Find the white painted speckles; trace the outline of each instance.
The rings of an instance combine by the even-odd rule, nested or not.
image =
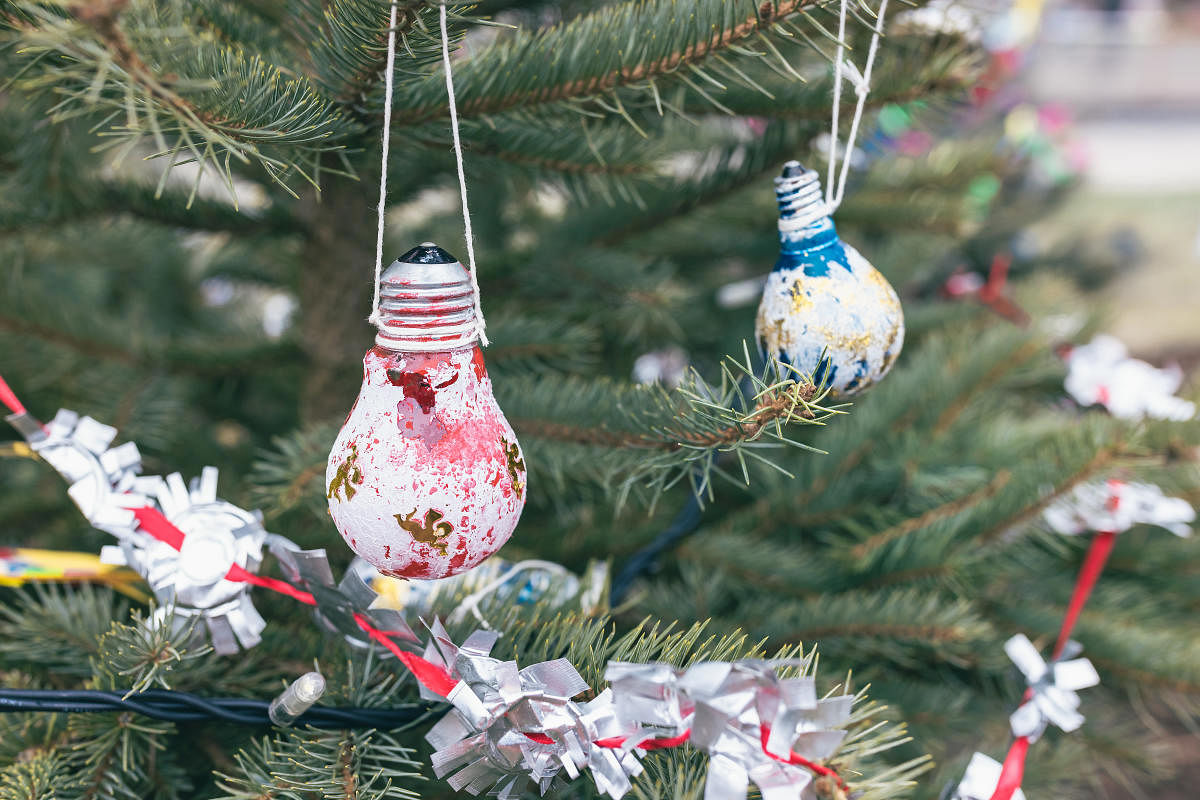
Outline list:
[[[524,457],[513,432],[496,403],[478,347],[439,353],[398,353],[377,347],[365,355],[363,384],[357,400],[330,453],[325,476],[330,513],[340,533],[353,550],[385,574],[413,578],[441,578],[469,569],[499,549],[515,530],[526,496]]]
[[[795,268],[774,271],[768,277],[756,321],[756,335],[764,351],[775,353],[804,373],[818,373],[822,351],[826,353],[832,375],[831,387],[839,395],[854,395],[881,379],[890,369],[903,346],[904,332],[903,312],[897,295],[886,279],[853,248],[843,245],[850,270],[830,260],[823,275],[805,275],[803,258]]]

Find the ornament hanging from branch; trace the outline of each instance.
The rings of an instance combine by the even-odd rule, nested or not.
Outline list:
[[[849,0],[841,0],[830,121],[828,172],[824,194],[817,173],[790,160],[775,183],[779,213],[780,256],[765,285],[756,321],[756,336],[764,352],[812,376],[817,385],[828,384],[835,394],[845,396],[861,392],[882,378],[892,367],[904,343],[903,313],[896,293],[883,276],[859,253],[839,239],[831,217],[842,202],[886,14],[887,0],[881,0],[865,61],[861,69],[848,58],[845,47]],[[853,85],[856,102],[839,169],[839,122],[843,82]]]
[[[326,487],[331,517],[350,548],[384,574],[402,578],[440,579],[469,569],[497,551],[514,531],[526,499],[525,456],[492,393],[480,346],[488,344],[481,307],[449,50],[445,4],[438,7],[442,57],[470,271],[440,247],[428,242],[414,248],[382,271],[397,7],[393,2],[388,36],[373,308],[369,319],[378,329],[375,347],[365,355],[361,391],[331,450],[327,466]]]
[[[791,160],[775,182],[779,211],[780,257],[767,280],[756,320],[756,337],[765,352],[812,376],[818,386],[828,382],[839,396],[861,392],[882,378],[890,370],[904,343],[904,316],[896,293],[883,276],[854,249],[840,240],[830,216],[830,206],[822,199],[818,174]]]
[[[398,259],[381,276],[377,343],[365,356],[361,391],[331,450],[325,475],[330,514],[348,546],[384,574],[407,578],[443,578],[471,568],[498,550],[514,531],[526,499],[525,457],[511,428],[495,400],[478,341],[477,321],[470,278],[461,264],[438,246],[425,242]]]

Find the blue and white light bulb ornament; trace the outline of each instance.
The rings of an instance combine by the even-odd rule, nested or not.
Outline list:
[[[763,351],[805,373],[811,373],[819,387],[827,382],[837,396],[858,394],[881,379],[891,368],[901,349],[904,337],[903,311],[896,293],[887,280],[857,251],[839,239],[823,195],[818,174],[791,160],[775,180],[779,211],[780,256],[766,282],[756,321],[756,336]]]

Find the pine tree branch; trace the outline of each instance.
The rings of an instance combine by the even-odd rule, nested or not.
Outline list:
[[[23,16],[9,20],[20,48],[15,51],[27,61],[15,86],[30,93],[47,92],[57,100],[51,118],[57,121],[79,115],[96,114],[100,121],[96,128],[111,147],[123,147],[125,153],[146,136],[154,140],[159,156],[168,158],[167,170],[179,163],[198,163],[200,176],[210,166],[232,187],[232,160],[259,166],[287,191],[286,179],[296,172],[315,184],[322,168],[321,156],[329,152],[343,153],[347,142],[362,133],[359,125],[314,91],[308,82],[236,47],[228,47],[195,30],[187,16],[187,7],[114,0],[68,5],[66,17],[29,0],[16,4]],[[342,170],[350,168],[343,155]]]
[[[791,631],[780,639],[788,642],[819,641],[823,639],[857,637],[906,639],[943,644],[951,642],[971,641],[971,635],[961,627],[913,624],[871,623],[848,623],[836,625],[816,626]]]
[[[73,335],[54,326],[44,325],[27,320],[0,315],[0,332],[9,333],[22,337],[30,337],[90,357],[138,367],[162,366],[174,373],[212,376],[254,372],[266,365],[277,365],[286,360],[300,361],[301,355],[292,342],[278,342],[222,347],[207,342],[203,350],[170,345],[161,352],[153,353],[135,350],[86,337]]]
[[[319,2],[315,0],[299,0],[289,5],[288,12],[296,43],[309,60],[308,71],[337,103],[356,113],[362,114],[365,98],[381,86],[386,68],[386,56],[391,2]],[[428,45],[422,48],[410,41],[410,37],[418,27],[426,27],[436,15],[438,4],[424,0],[396,0],[397,21],[395,28],[398,58],[404,59],[402,69],[406,71],[420,69],[422,60],[433,60]],[[422,21],[423,13],[430,18]]]
[[[779,392],[769,394],[759,401],[741,421],[714,430],[698,431],[667,425],[652,433],[616,432],[601,427],[591,428],[539,420],[513,420],[514,427],[529,436],[586,445],[598,445],[617,448],[652,449],[673,452],[688,448],[716,449],[740,442],[756,440],[769,426],[798,419],[815,420],[817,415],[808,406],[820,392],[812,382],[795,383]]]
[[[974,399],[986,390],[992,387],[1013,370],[1044,352],[1046,346],[1040,340],[1030,339],[1008,359],[996,362],[970,390],[959,395],[953,404],[946,408],[933,426],[933,435],[938,436],[942,435],[953,425]]]
[[[689,13],[694,20],[699,9],[664,0],[646,3],[627,3],[614,9],[609,7],[547,31],[515,35],[511,41],[495,46],[492,58],[486,54],[456,67],[454,80],[461,87],[457,108],[462,116],[490,115],[518,108],[588,99],[626,87],[649,84],[658,79],[680,76],[712,56],[752,41],[755,37],[774,31],[780,22],[808,8],[818,6],[821,0],[767,0],[756,6],[753,2],[740,2],[732,12],[716,3],[706,10],[713,18],[712,29],[689,31],[690,41],[664,53],[653,44],[657,26],[678,14]],[[579,70],[560,83],[547,83],[543,77],[546,64],[557,65],[559,54],[578,55],[579,36],[584,35],[617,41],[622,61],[627,49],[636,58],[642,52],[655,54],[648,59],[626,64],[584,77],[578,75]],[[407,126],[445,117],[448,106],[440,100],[434,103],[411,102],[393,118],[396,125]],[[500,65],[507,66],[506,79],[524,86],[499,93],[486,91]],[[729,13],[742,15],[736,20]]]
[[[965,546],[972,547],[989,544],[1007,531],[1030,522],[1056,501],[1109,466],[1120,453],[1120,443],[1098,450],[1089,461],[1063,481],[1056,485],[1053,490],[1032,504],[978,534]]]
[[[965,496],[948,502],[932,509],[918,516],[907,519],[873,535],[850,550],[850,555],[856,559],[863,559],[887,544],[942,520],[956,515],[994,496],[1007,485],[1013,474],[1007,470],[999,470],[988,484]]]

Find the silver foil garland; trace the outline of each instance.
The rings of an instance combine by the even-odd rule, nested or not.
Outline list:
[[[854,697],[847,694],[818,700],[812,677],[780,678],[777,669],[807,666],[802,660],[754,660],[727,662],[703,662],[681,670],[665,664],[609,663],[606,675],[612,686],[619,719],[640,727],[640,736],[677,735],[690,729],[690,744],[710,754],[705,800],[742,800],[752,782],[766,800],[796,800],[812,797],[813,774],[801,765],[786,763],[794,753],[815,764],[832,756],[847,733],[842,728],[849,719]]]
[[[944,800],[990,800],[998,784],[1002,771],[1002,764],[982,753],[975,752],[968,765],[960,782],[944,795]],[[1017,788],[1013,794],[1011,800],[1026,800],[1023,790]]]
[[[269,539],[270,551],[279,561],[289,580],[310,592],[316,601],[314,615],[318,623],[327,630],[340,635],[351,645],[360,649],[371,646],[371,639],[359,622],[360,615],[378,630],[392,638],[416,643],[420,641],[400,611],[379,605],[379,595],[366,580],[361,570],[348,569],[336,586],[325,549],[301,549],[284,537],[272,535]]]
[[[131,535],[136,526],[135,517],[114,497],[120,493],[123,499],[133,492],[135,501],[141,488],[137,476],[141,469],[140,453],[133,441],[111,448],[117,429],[66,409],[60,409],[52,420],[43,426],[29,413],[11,415],[5,418],[24,438],[37,455],[63,476],[69,485],[68,493],[86,519],[94,526],[119,538]]]
[[[566,658],[523,667],[490,656],[499,633],[478,630],[458,647],[435,618],[424,657],[456,682],[445,698],[420,685],[421,697],[454,706],[426,735],[435,748],[433,770],[456,789],[514,799],[532,785],[541,793],[588,770],[600,793],[618,800],[631,790],[647,744],[666,735],[692,744],[710,755],[706,800],[741,800],[753,782],[766,800],[812,800],[813,774],[803,765],[785,763],[794,752],[815,763],[830,757],[843,740],[853,698],[848,695],[817,700],[812,678],[778,678],[779,667],[807,667],[804,661],[704,662],[681,671],[664,664],[610,663],[607,675],[613,686],[585,702],[572,699],[590,688]],[[117,429],[63,409],[45,427],[27,413],[8,417],[37,453],[71,484],[70,495],[92,525],[115,536],[120,545],[102,548],[102,561],[130,566],[145,578],[162,606],[150,622],[206,630],[216,652],[229,655],[259,644],[265,623],[250,599],[251,582],[237,579],[237,570],[256,575],[267,544],[292,584],[312,595],[317,622],[359,648],[373,644],[362,622],[395,641],[419,642],[402,612],[383,601],[362,569],[350,569],[336,585],[324,550],[306,550],[264,529],[261,516],[217,497],[217,468],[207,467],[187,485],[180,474],[140,477],[140,455],[134,443],[111,447]],[[141,526],[134,509],[156,509],[182,536],[168,544]],[[548,586],[513,584],[509,593],[544,593]]]
[[[570,699],[590,688],[567,659],[557,659],[519,668],[516,662],[495,659],[489,655],[499,635],[490,631],[476,631],[460,646],[454,645],[441,623],[435,620],[431,628],[432,638],[423,656],[458,680],[446,700],[454,706],[425,736],[435,749],[431,762],[437,777],[445,777],[452,788],[476,795],[486,792],[507,800],[521,796],[531,784],[543,795],[559,780],[577,778],[586,767],[601,793],[618,799],[632,788],[630,779],[643,771],[636,751],[595,744],[602,739],[624,738],[633,732],[632,726],[621,726],[609,690],[588,702],[578,703]],[[423,698],[441,699],[422,687]]]
[[[1080,700],[1076,692],[1081,689],[1097,685],[1100,677],[1087,658],[1069,658],[1081,652],[1079,646],[1071,641],[1065,650],[1068,660],[1057,659],[1047,664],[1031,641],[1023,634],[1016,634],[1004,644],[1005,651],[1024,676],[1030,690],[1030,697],[1009,717],[1013,736],[1026,737],[1032,742],[1037,740],[1051,723],[1067,733],[1079,729],[1085,718],[1079,712]]]
[[[185,485],[179,473],[143,480],[164,517],[185,535],[179,549],[142,531],[122,538],[119,553],[108,547],[101,554],[105,562],[124,564],[134,569],[147,580],[157,600],[173,613],[175,624],[192,624],[198,629],[202,622],[217,653],[234,654],[259,643],[266,623],[254,607],[247,582],[227,579],[227,573],[235,566],[256,574],[262,562],[262,548],[267,536],[259,515],[217,498],[218,469],[205,466],[200,477]],[[155,617],[161,622],[167,617],[164,610]],[[122,502],[129,503],[129,497],[121,497]]]
[[[1079,485],[1070,493],[1049,506],[1043,513],[1044,522],[1055,532],[1066,535],[1078,535],[1094,531],[1121,533],[1139,524],[1146,524],[1163,528],[1180,537],[1188,537],[1191,533],[1190,525],[1196,518],[1195,510],[1186,499],[1166,496],[1160,487],[1152,484],[1109,480]]]

